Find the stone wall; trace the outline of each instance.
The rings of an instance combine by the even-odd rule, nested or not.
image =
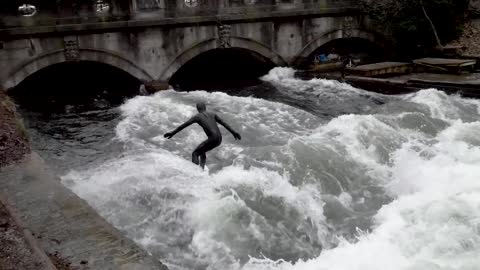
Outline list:
[[[213,49],[234,48],[245,49],[262,56],[278,66],[295,66],[306,58],[319,47],[332,40],[355,37],[374,42],[382,43],[376,34],[365,29],[361,15],[344,13],[341,17],[334,14],[320,14],[316,17],[301,15],[294,17],[274,16],[270,18],[248,19],[225,19],[222,23],[206,20],[202,23],[177,20],[178,24],[171,24],[167,21],[148,21],[148,26],[127,27],[120,30],[99,30],[91,33],[85,29],[74,34],[70,31],[65,31],[65,36],[58,32],[51,36],[46,33],[40,33],[24,38],[4,42],[0,54],[0,80],[6,90],[13,87],[35,72],[50,65],[71,61],[90,61],[108,64],[123,70],[145,83],[162,81],[167,82],[180,67],[198,55]],[[71,28],[80,29],[79,25]]]
[[[476,11],[480,10],[480,0],[471,0],[470,3],[470,7],[473,9],[478,10]]]
[[[112,6],[111,12],[129,12],[130,19],[113,21],[108,18],[103,22],[82,23],[85,18],[81,16],[80,22],[50,25],[39,27],[36,21],[30,21],[32,26],[0,29],[0,81],[5,90],[16,86],[27,77],[41,69],[55,64],[73,61],[92,61],[106,64],[119,68],[145,83],[168,83],[169,79],[186,63],[201,54],[214,49],[243,49],[271,61],[273,65],[298,67],[300,63],[305,63],[316,49],[333,40],[341,39],[360,38],[377,44],[382,48],[382,36],[371,30],[363,15],[350,0],[154,0],[109,0]],[[71,1],[85,3],[83,9],[88,13],[94,0],[84,1]],[[59,20],[69,19],[59,16]],[[68,8],[58,7],[62,10]]]
[[[31,17],[27,17],[19,15],[18,6],[24,2],[15,1],[7,1],[0,6],[0,27],[38,26],[45,25],[70,24],[75,23],[97,22],[117,20],[128,20],[130,15],[131,7],[130,0],[104,0],[101,2],[94,0],[72,0],[68,1],[46,0],[31,0],[25,2],[34,5],[37,11],[35,15]],[[108,4],[109,8],[97,13],[99,3],[104,3]]]

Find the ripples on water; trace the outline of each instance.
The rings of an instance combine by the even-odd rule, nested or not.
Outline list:
[[[45,121],[34,115],[27,115],[35,146],[63,172],[63,183],[85,199],[113,224],[173,269],[326,269],[330,270],[415,269],[478,269],[480,249],[480,102],[429,90],[402,96],[386,96],[365,92],[337,82],[317,79],[308,81],[293,79],[293,70],[276,68],[263,78],[267,82],[259,86],[224,93],[163,91],[152,96],[131,98],[118,108],[52,116]],[[223,145],[209,153],[207,163],[210,172],[203,172],[189,161],[191,152],[205,137],[199,127],[190,127],[169,140],[163,139],[163,134],[179,125],[195,113],[194,104],[203,101],[242,134],[242,141],[236,141],[225,131]]]

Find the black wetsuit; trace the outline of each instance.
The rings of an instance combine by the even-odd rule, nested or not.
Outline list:
[[[214,114],[209,112],[202,112],[194,116],[191,120],[194,123],[198,123],[202,127],[208,138],[204,141],[194,150],[194,155],[196,151],[199,155],[205,154],[207,152],[220,145],[222,141],[222,136],[220,131],[216,122],[218,117]]]
[[[169,139],[177,133],[192,124],[195,123],[199,124],[202,127],[208,138],[204,141],[193,151],[192,156],[192,162],[204,168],[206,161],[206,152],[210,151],[221,144],[222,140],[222,136],[218,126],[217,122],[224,126],[228,130],[232,133],[235,139],[240,140],[241,136],[236,132],[217,115],[213,113],[205,111],[204,104],[202,108],[200,105],[199,113],[173,131],[165,134],[164,137]],[[197,109],[199,106],[197,103]]]

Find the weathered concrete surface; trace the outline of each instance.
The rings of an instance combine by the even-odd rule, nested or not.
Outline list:
[[[442,83],[462,85],[480,88],[480,73],[475,73],[453,74],[449,74],[427,73],[412,73],[412,74],[400,76],[396,77],[397,79],[407,81],[427,81],[433,83]]]
[[[409,85],[407,81],[399,79],[393,78],[387,78],[387,79],[367,77],[355,76],[346,76],[344,80],[348,83],[355,87],[370,91],[391,95],[411,93],[420,90],[421,88]]]
[[[179,25],[195,25],[200,24],[223,23],[261,21],[277,19],[308,16],[313,17],[324,17],[358,15],[359,13],[358,8],[348,7],[332,7],[330,8],[322,8],[283,10],[274,11],[266,13],[251,12],[235,14],[205,15],[197,16],[189,16],[171,17],[155,16],[147,20],[143,19],[118,20],[114,21],[98,22],[93,23],[89,22],[67,23],[63,24],[53,22],[52,24],[42,25],[35,24],[28,26],[22,25],[18,27],[8,28],[0,28],[0,36],[5,37],[20,37],[40,35],[44,34],[77,32],[76,33],[99,31],[108,31],[114,29],[121,29],[125,30],[129,28],[149,27]]]
[[[87,203],[63,186],[58,178],[54,176],[43,161],[37,154],[33,153],[26,158],[21,164],[0,170],[0,191],[8,203],[13,206],[26,226],[39,241],[41,246],[47,253],[52,254],[58,253],[59,256],[70,261],[75,269],[124,270],[168,269],[160,262],[152,257],[99,216]]]
[[[131,5],[130,15],[127,20],[88,23],[83,21],[72,23],[56,24],[37,27],[33,24],[28,26],[0,29],[0,81],[5,89],[13,87],[40,69],[56,64],[72,61],[92,61],[111,65],[121,69],[144,82],[167,82],[184,64],[201,54],[214,49],[241,49],[261,58],[270,60],[276,66],[296,66],[302,63],[318,48],[333,40],[357,38],[383,45],[382,35],[371,30],[362,13],[349,1],[318,0],[313,2],[303,1],[290,3],[253,1],[251,5],[241,4],[241,10],[236,10],[239,1],[222,0],[206,3],[200,2],[199,7],[187,8],[183,0],[166,1],[136,1]],[[155,5],[149,8],[155,2],[165,4],[165,10]],[[169,12],[171,8],[176,16],[161,13]],[[206,11],[214,10],[216,14],[211,14]],[[274,10],[265,9],[266,5]]]
[[[41,270],[56,270],[49,258],[38,246],[37,241],[33,238],[29,232],[20,225],[13,212],[1,202],[1,196],[0,198],[0,269],[5,270],[26,270],[30,269]]]
[[[358,76],[363,76],[370,77],[384,75],[399,74],[403,74],[410,73],[413,69],[412,63],[392,62],[381,62],[379,63],[370,64],[366,65],[362,65],[350,68],[347,68],[347,73]]]
[[[420,73],[413,73],[411,74],[386,78],[375,78],[355,76],[346,76],[345,81],[356,87],[371,91],[387,94],[402,94],[429,88],[435,88],[450,94],[459,94],[467,97],[480,98],[480,73],[464,74],[454,75],[450,74]]]
[[[473,71],[477,61],[474,59],[459,59],[437,58],[424,58],[420,59],[412,60],[415,65],[417,72],[423,72],[427,71],[434,72],[440,71],[444,72],[461,74],[462,69],[468,69]]]

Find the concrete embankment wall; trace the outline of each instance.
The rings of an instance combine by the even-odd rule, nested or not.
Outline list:
[[[167,270],[166,266],[139,247],[131,240],[107,222],[91,207],[87,203],[61,184],[60,180],[51,170],[43,159],[29,148],[26,131],[15,112],[15,106],[0,90],[0,200],[10,206],[15,212],[22,224],[33,236],[41,249],[52,258],[58,258],[69,263],[72,269],[127,270]]]

